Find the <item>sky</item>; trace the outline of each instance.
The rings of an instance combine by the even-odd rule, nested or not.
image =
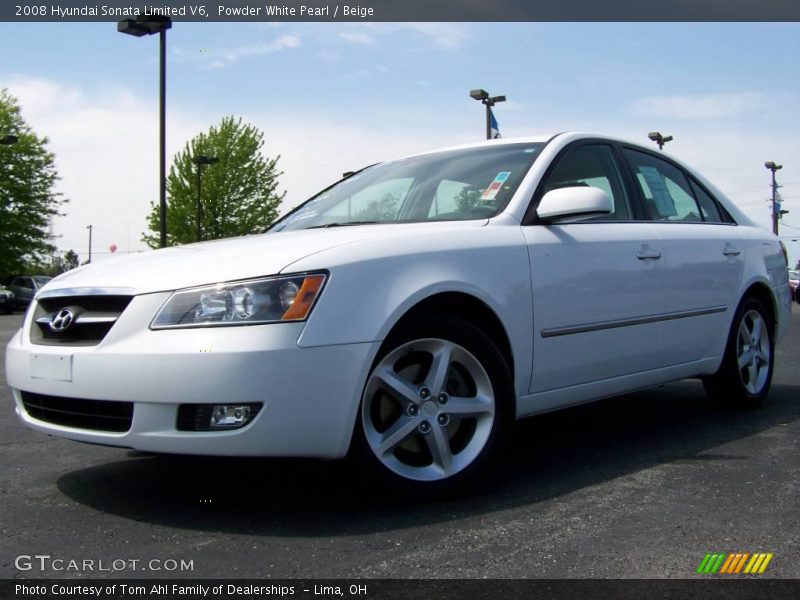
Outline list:
[[[280,157],[280,188],[286,192],[283,213],[336,180],[345,172],[386,159],[483,138],[484,108],[467,95],[473,88],[509,97],[495,112],[503,138],[576,130],[609,134],[648,144],[647,133],[656,130],[675,137],[665,151],[699,170],[756,221],[770,228],[770,175],[765,160],[784,165],[778,176],[787,214],[780,224],[793,266],[800,256],[800,23],[711,23],[176,23],[168,33],[167,74],[167,164],[189,139],[230,115],[244,118],[265,132],[265,154]],[[114,23],[0,23],[0,84],[20,100],[24,119],[41,135],[47,135],[61,178],[57,188],[70,200],[53,226],[60,250],[74,249],[84,261],[88,252],[88,225],[93,225],[93,259],[108,258],[113,243],[121,253],[146,249],[140,240],[151,203],[158,201],[158,43],[155,37],[136,38],[118,34]]]

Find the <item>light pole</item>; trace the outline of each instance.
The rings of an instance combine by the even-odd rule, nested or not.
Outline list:
[[[474,100],[479,101],[486,106],[486,140],[492,139],[491,132],[491,107],[497,103],[506,101],[506,96],[504,95],[491,97],[489,93],[482,89],[475,89],[470,91],[470,95]]]
[[[172,27],[171,18],[160,15],[138,16],[136,19],[125,19],[118,22],[117,27],[119,32],[138,37],[158,33],[160,36],[159,71],[160,150],[159,202],[160,242],[161,249],[167,246],[166,209],[166,160],[165,137],[166,85],[166,31]]]
[[[203,166],[215,164],[220,161],[218,157],[211,157],[202,155],[198,155],[192,158],[192,162],[196,165],[196,180],[197,186],[196,209],[196,233],[197,241],[202,241],[202,232],[201,228],[202,216],[201,190],[202,170]]]
[[[658,145],[660,151],[663,151],[663,146],[668,142],[674,140],[672,135],[667,136],[663,136],[660,132],[650,132],[647,137]]]
[[[773,161],[765,162],[765,167],[771,171],[772,201],[772,226],[773,232],[777,237],[779,228],[778,225],[779,211],[777,201],[777,190],[778,186],[776,182],[776,171],[782,169],[782,165],[778,165]]]
[[[87,264],[91,263],[92,257],[92,237],[93,225],[89,224],[86,228],[89,232],[89,248]]]
[[[0,138],[0,145],[12,145],[17,143],[18,142],[18,138],[17,136],[12,134],[8,134]]]

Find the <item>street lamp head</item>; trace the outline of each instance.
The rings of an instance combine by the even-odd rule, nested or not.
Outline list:
[[[775,171],[782,169],[782,165],[778,165],[773,161],[767,161],[769,162],[765,162],[765,167],[770,170],[774,172]]]
[[[477,101],[481,101],[485,100],[489,98],[489,93],[482,89],[475,89],[470,91],[470,97]]]
[[[660,132],[656,131],[657,132],[651,132],[648,134],[648,138],[653,141],[657,144],[660,150],[664,150],[663,149],[664,144],[673,140],[673,136],[663,136]]]
[[[148,15],[147,17],[141,16],[134,19],[124,19],[117,22],[118,32],[138,37],[160,33],[169,29],[172,27],[172,22],[169,17],[161,15]]]
[[[0,145],[10,145],[15,144],[19,141],[17,136],[12,134],[8,134],[0,138]]]
[[[499,102],[503,102],[507,100],[505,95],[499,95],[501,96],[496,96],[492,97],[489,99],[492,104]]]

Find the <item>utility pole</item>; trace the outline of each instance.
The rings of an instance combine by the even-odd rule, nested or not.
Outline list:
[[[778,220],[781,212],[777,200],[777,188],[779,187],[776,181],[776,171],[782,169],[782,165],[778,165],[773,161],[765,162],[765,167],[771,171],[772,202],[771,206],[772,218],[772,228],[773,232],[777,237],[779,229]]]
[[[92,237],[93,225],[90,224],[85,228],[89,230],[89,248],[87,264],[91,263],[92,257]]]

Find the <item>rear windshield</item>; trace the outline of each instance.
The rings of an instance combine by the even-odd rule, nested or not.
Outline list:
[[[545,144],[529,143],[492,146],[444,152],[383,163],[365,169],[334,185],[291,212],[271,228],[271,232],[370,223],[385,223],[482,219],[494,216],[504,208]]]

